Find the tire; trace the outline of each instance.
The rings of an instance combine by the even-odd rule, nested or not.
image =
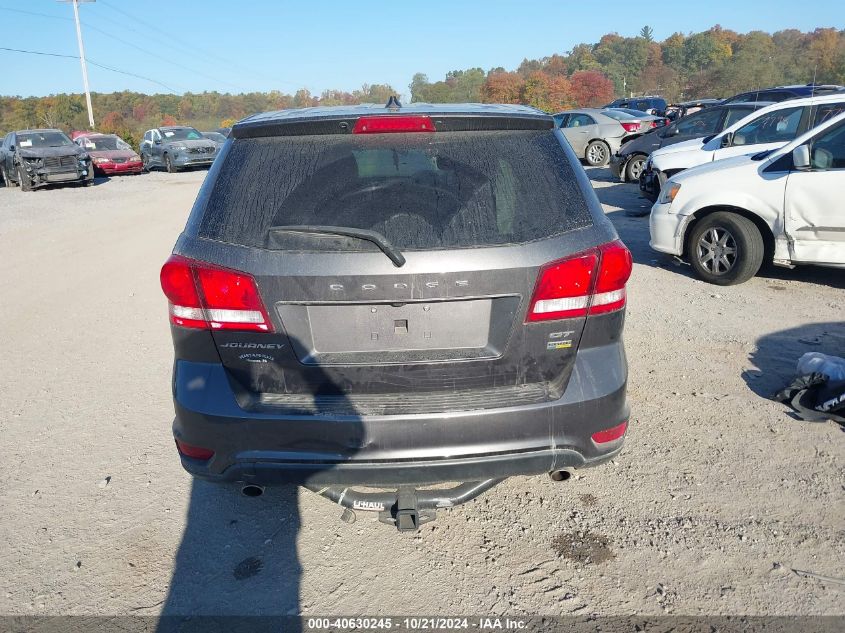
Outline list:
[[[146,153],[141,153],[142,169],[143,172],[150,172],[151,170],[149,163],[149,157]]]
[[[93,177],[89,179],[85,179],[84,184],[85,187],[90,187],[94,185],[94,179]]]
[[[589,166],[599,167],[607,165],[610,159],[610,147],[603,141],[599,140],[595,140],[589,143],[585,151],[585,159]]]
[[[167,173],[177,173],[179,169],[175,167],[169,155],[170,154],[164,154],[164,162]]]
[[[647,157],[646,155],[638,154],[630,158],[626,166],[625,175],[627,181],[636,183],[639,182],[639,177],[643,170]]]
[[[738,214],[729,212],[715,212],[696,223],[690,235],[688,246],[688,258],[697,275],[703,280],[713,284],[726,286],[743,283],[755,275],[761,267],[764,256],[764,243],[760,231],[752,221]]]
[[[30,178],[26,175],[24,170],[22,166],[18,164],[17,172],[18,170],[18,182],[22,192],[27,192],[32,191],[32,184]]]

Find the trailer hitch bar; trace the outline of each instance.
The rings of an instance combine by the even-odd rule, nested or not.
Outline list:
[[[307,489],[336,503],[344,508],[341,518],[350,524],[355,521],[355,511],[379,512],[379,521],[395,526],[400,532],[416,532],[422,524],[435,520],[437,509],[453,507],[468,502],[505,480],[501,478],[462,483],[450,489],[417,489],[412,486],[400,486],[395,491],[363,492],[346,487],[336,486],[323,487],[316,485],[305,484]]]

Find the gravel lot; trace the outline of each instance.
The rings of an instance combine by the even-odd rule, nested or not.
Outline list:
[[[194,482],[181,470],[171,438],[170,346],[165,303],[158,286],[158,272],[186,218],[205,173],[155,174],[98,181],[97,187],[46,190],[27,194],[0,187],[0,331],[3,335],[0,394],[0,608],[1,614],[503,614],[845,614],[845,586],[794,575],[792,568],[840,578],[845,574],[845,437],[836,425],[799,422],[767,397],[791,377],[797,356],[811,349],[845,356],[845,276],[831,269],[772,270],[739,287],[719,288],[695,280],[688,269],[649,251],[647,219],[627,217],[624,212],[645,205],[634,186],[612,182],[608,170],[590,170],[598,194],[635,258],[626,331],[633,413],[626,450],[610,465],[582,472],[566,484],[545,477],[513,478],[473,503],[443,513],[417,535],[402,535],[362,512],[354,525],[339,522],[340,509],[308,492],[277,487],[258,499],[242,498],[235,489]]]

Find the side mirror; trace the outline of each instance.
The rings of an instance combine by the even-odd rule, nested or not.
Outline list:
[[[162,144],[162,140],[160,139],[155,139],[154,142],[156,145],[160,145]]]
[[[805,170],[810,168],[810,153],[808,145],[804,144],[795,148],[792,152],[792,156],[794,168],[800,170]]]
[[[720,144],[720,148],[724,148],[732,146],[734,137],[734,133],[726,133],[722,138]]]
[[[15,145],[10,145],[9,147],[9,151],[14,152],[15,150]]]

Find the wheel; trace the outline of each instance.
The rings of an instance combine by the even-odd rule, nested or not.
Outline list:
[[[630,182],[638,182],[647,158],[645,155],[638,154],[631,158],[626,165],[626,179]]]
[[[585,158],[587,163],[592,166],[604,166],[608,164],[610,157],[610,150],[608,145],[603,141],[599,140],[595,140],[588,145],[585,152]]]
[[[142,169],[142,171],[147,172],[149,172],[151,168],[150,169],[149,161],[149,157],[146,153],[141,153]]]
[[[717,212],[707,216],[695,225],[689,238],[688,253],[691,265],[699,277],[707,282],[719,285],[731,285],[743,283],[755,275],[762,265],[764,254],[764,245],[761,233],[757,227],[751,220],[732,212]]]
[[[30,179],[28,175],[26,175],[25,171],[22,165],[18,165],[17,169],[18,173],[18,183],[20,187],[22,192],[28,192],[32,190],[32,184]]]
[[[85,187],[90,187],[94,185],[94,177],[85,179],[84,184]]]
[[[174,165],[169,155],[165,153],[164,159],[166,171],[169,173],[175,173],[179,170]]]

